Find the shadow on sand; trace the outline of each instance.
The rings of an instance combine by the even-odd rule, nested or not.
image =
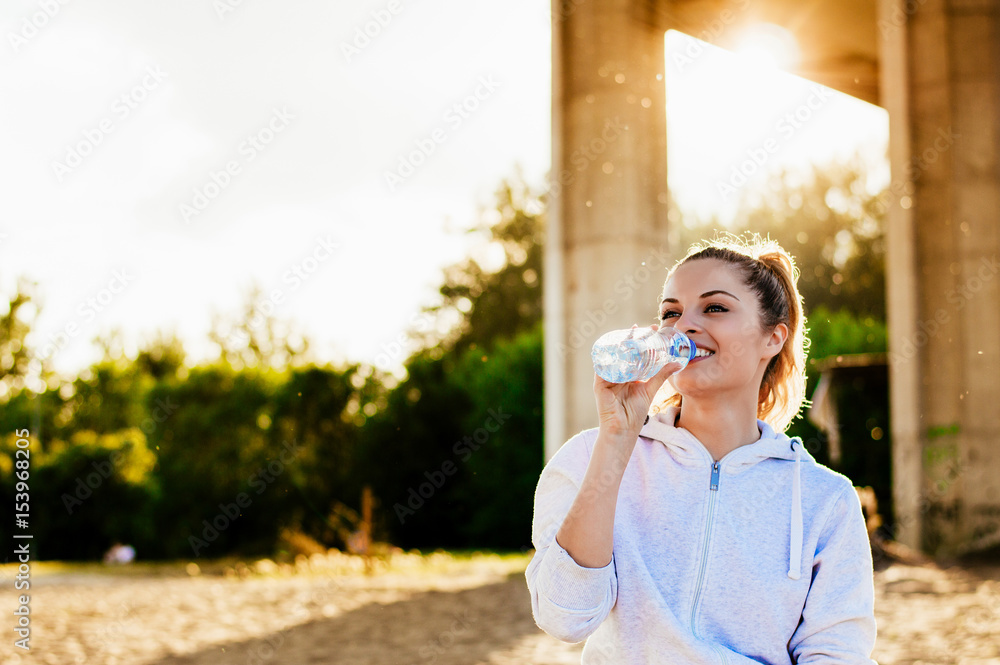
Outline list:
[[[372,603],[333,618],[308,622],[252,640],[220,644],[193,654],[163,658],[152,665],[264,665],[298,665],[373,664],[434,662],[440,665],[466,665],[487,660],[490,653],[511,647],[524,636],[540,632],[532,618],[528,591],[523,573],[512,573],[504,581],[458,592],[429,591],[389,604]]]

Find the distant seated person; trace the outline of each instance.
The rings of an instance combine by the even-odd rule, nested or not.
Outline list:
[[[133,547],[129,545],[124,545],[117,542],[105,553],[103,563],[112,565],[121,564],[129,564],[135,559],[135,551]]]

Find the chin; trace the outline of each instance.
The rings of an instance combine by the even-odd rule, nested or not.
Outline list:
[[[680,374],[670,377],[669,382],[674,387],[675,391],[683,396],[690,396],[694,397],[715,392],[718,388],[715,381],[710,377],[695,377],[691,375],[684,376],[682,371]]]
[[[668,379],[680,395],[696,397],[717,395],[723,393],[738,393],[745,389],[753,379],[749,376],[743,377],[735,368],[707,367],[697,368],[688,374],[686,369],[672,376]]]

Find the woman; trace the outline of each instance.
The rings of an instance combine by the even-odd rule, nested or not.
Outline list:
[[[586,640],[582,663],[869,663],[876,636],[872,557],[859,499],[849,479],[817,463],[799,440],[783,433],[804,402],[806,337],[794,262],[775,242],[722,240],[695,247],[667,276],[659,313],[660,324],[682,330],[705,353],[679,372],[670,364],[647,382],[613,384],[595,376],[594,389],[600,426],[571,437],[545,466],[536,488],[533,536],[536,551],[526,571],[535,621],[546,632],[568,643]],[[649,413],[654,397],[669,378],[668,397]]]

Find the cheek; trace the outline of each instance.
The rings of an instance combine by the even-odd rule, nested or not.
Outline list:
[[[752,340],[734,330],[732,334],[720,341],[723,352],[719,360],[719,365],[731,370],[736,368],[751,367],[756,368],[758,359],[755,352],[755,348]]]
[[[725,348],[726,355],[730,356],[733,361],[737,361],[749,355],[754,348],[755,342],[760,336],[760,329],[755,321],[745,319],[714,331],[718,336],[719,343]]]

